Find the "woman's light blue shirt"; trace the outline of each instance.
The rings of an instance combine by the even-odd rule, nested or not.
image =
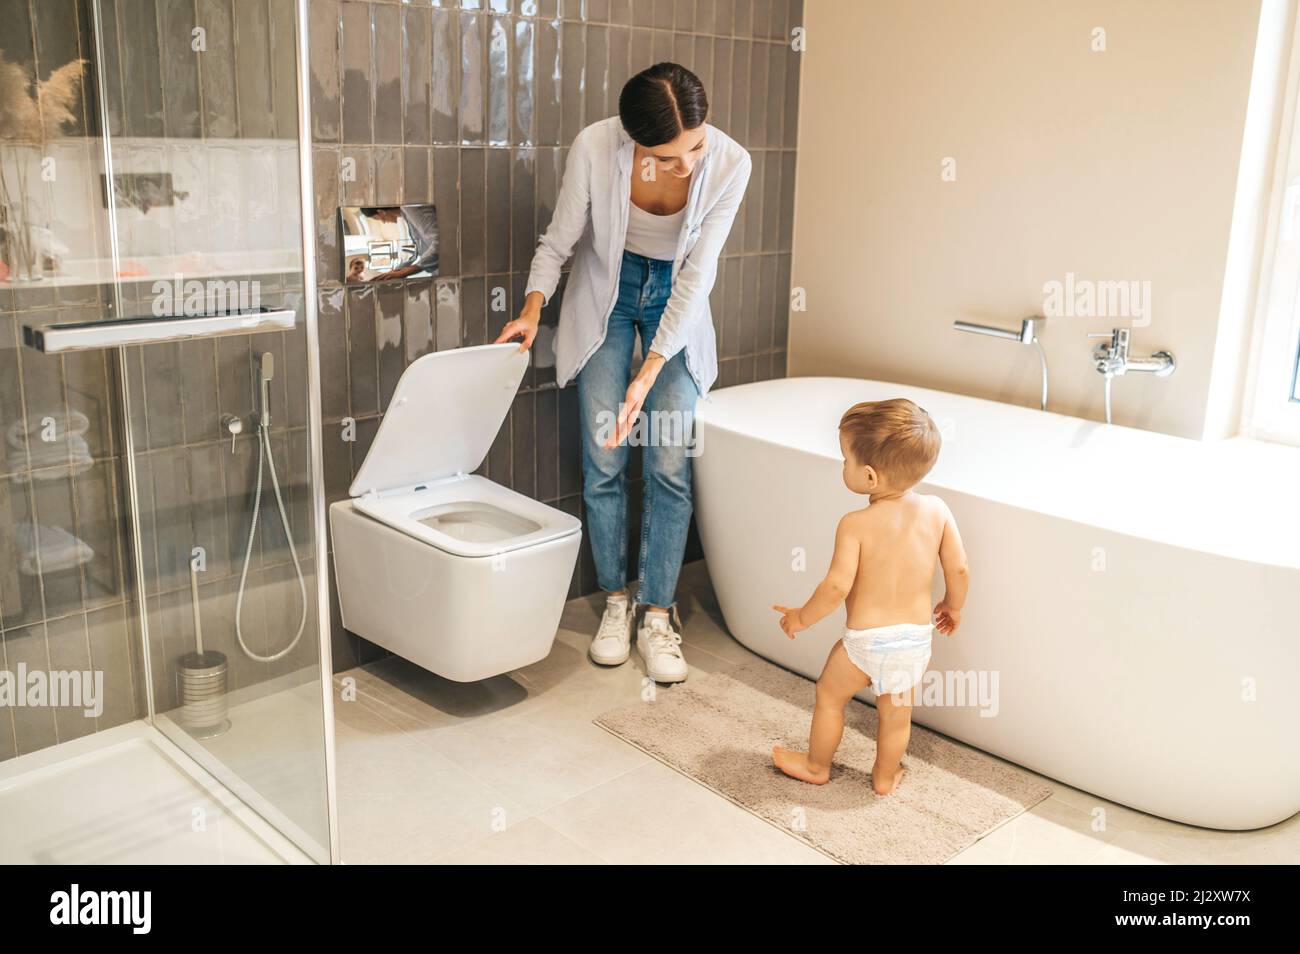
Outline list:
[[[616,300],[628,222],[634,145],[617,116],[590,125],[577,136],[570,150],[554,213],[532,261],[526,292],[539,291],[549,301],[559,281],[562,267],[572,254],[574,260],[563,297],[556,339],[556,377],[560,387],[571,381],[604,340],[607,322]],[[717,379],[716,345],[709,298],[717,273],[718,260],[750,178],[751,160],[746,150],[720,130],[706,126],[706,152],[693,172],[673,269],[672,292],[650,348],[668,360],[684,349],[687,367],[702,395]]]

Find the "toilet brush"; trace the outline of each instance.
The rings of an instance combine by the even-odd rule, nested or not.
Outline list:
[[[197,566],[192,560],[190,568],[190,584],[193,610],[196,650],[182,655],[178,661],[177,671],[180,725],[195,738],[206,739],[219,736],[231,727],[227,715],[227,687],[228,663],[226,655],[217,651],[204,651],[198,588]]]

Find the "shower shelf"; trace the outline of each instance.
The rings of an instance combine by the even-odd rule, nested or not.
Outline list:
[[[295,311],[288,309],[263,311],[216,315],[168,317],[145,316],[108,321],[95,321],[38,326],[23,325],[23,340],[25,345],[43,353],[58,353],[123,347],[208,337],[290,330],[296,325]]]

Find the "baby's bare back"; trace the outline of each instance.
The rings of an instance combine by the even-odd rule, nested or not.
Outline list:
[[[902,623],[929,623],[932,617],[932,586],[947,517],[947,509],[938,497],[909,493],[900,498],[880,500],[850,516],[850,525],[859,545],[859,557],[856,577],[846,601],[847,624],[850,629],[864,629]]]

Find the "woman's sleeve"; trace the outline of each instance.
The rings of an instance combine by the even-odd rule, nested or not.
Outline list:
[[[549,301],[559,281],[562,267],[571,255],[576,244],[586,228],[590,204],[590,161],[587,137],[580,134],[572,145],[564,173],[561,188],[551,220],[540,240],[531,264],[525,294],[537,291],[543,293],[544,303]]]
[[[657,331],[649,349],[669,360],[686,345],[690,322],[699,313],[698,305],[709,297],[716,278],[718,259],[732,226],[751,174],[752,163],[747,153],[716,203],[703,220],[698,240],[683,262],[673,283],[673,290],[662,314]]]

